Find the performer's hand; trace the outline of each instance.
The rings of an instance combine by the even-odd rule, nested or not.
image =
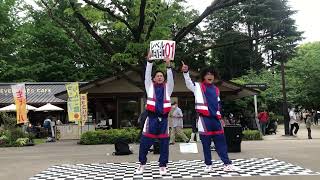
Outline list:
[[[171,62],[169,58],[170,57],[165,57],[164,60],[166,64],[167,67],[171,67]]]
[[[152,51],[149,51],[147,56],[146,59],[148,62],[152,62],[154,60],[151,60],[152,53],[150,52]]]
[[[181,60],[182,64],[182,69],[181,67],[182,72],[186,73],[187,72],[189,71],[188,65],[184,64],[183,60],[182,62]]]

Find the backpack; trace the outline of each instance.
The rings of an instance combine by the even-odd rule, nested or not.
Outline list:
[[[43,124],[43,127],[49,129],[51,128],[51,122],[50,121],[46,119]]]
[[[115,144],[115,153],[114,151],[113,155],[127,155],[132,154],[132,151],[131,151],[127,142],[121,139],[120,139],[116,141]]]

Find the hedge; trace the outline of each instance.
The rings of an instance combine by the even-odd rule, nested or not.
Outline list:
[[[104,144],[114,144],[118,138],[126,141],[129,143],[139,142],[138,141],[140,129],[134,128],[126,128],[124,129],[116,129],[104,130],[88,131],[82,134],[80,140],[79,144],[87,145]],[[191,129],[184,129],[184,131],[188,138],[190,138],[192,131]],[[182,142],[182,140],[180,137],[176,137],[176,142]]]
[[[87,145],[106,144],[113,144],[119,139],[125,140],[129,143],[139,142],[138,141],[140,129],[134,128],[125,128],[123,129],[116,129],[104,130],[88,131],[82,134],[80,140],[79,144]],[[247,130],[243,131],[243,136],[242,140],[262,140],[262,136],[261,133],[257,130]],[[183,129],[184,132],[188,138],[190,138],[192,131],[192,129],[188,128],[187,129]],[[176,142],[183,142],[183,140],[178,136],[176,136]]]
[[[243,134],[242,140],[261,140],[263,139],[262,137],[262,133],[261,135],[260,131],[256,130],[245,130],[244,129]]]
[[[129,143],[137,142],[140,130],[135,128],[127,128],[123,129],[116,129],[104,130],[88,131],[82,134],[80,140],[80,144],[90,145],[97,144],[113,144],[115,143],[117,139],[122,139],[128,142]]]

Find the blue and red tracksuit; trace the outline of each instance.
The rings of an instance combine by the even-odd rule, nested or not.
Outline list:
[[[144,125],[144,127],[140,143],[139,156],[139,161],[142,165],[146,164],[147,160],[147,155],[150,148],[154,143],[154,139],[159,139],[160,143],[160,152],[159,165],[160,167],[164,167],[167,165],[169,156],[169,138],[168,117],[168,113],[163,113],[164,91],[165,87],[162,84],[158,85],[154,85],[154,89],[156,97],[156,101],[155,106],[156,107],[155,112],[148,111],[148,115]]]
[[[200,133],[200,137],[203,147],[204,156],[206,165],[211,165],[212,163],[212,158],[210,146],[211,145],[211,141],[213,140],[215,145],[216,150],[220,158],[223,162],[225,164],[231,164],[231,162],[228,156],[227,150],[227,146],[224,134],[224,132],[223,128],[219,119],[217,118],[216,113],[220,106],[218,100],[219,99],[217,94],[216,87],[212,85],[205,84],[204,97],[205,95],[209,111],[209,116],[200,115],[199,121],[205,130],[204,132]]]

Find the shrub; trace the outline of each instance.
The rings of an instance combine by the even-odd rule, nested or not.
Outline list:
[[[29,143],[29,138],[18,138],[15,142],[16,145],[19,146],[23,146],[27,145],[28,141]]]
[[[97,144],[113,144],[119,139],[121,139],[126,141],[129,143],[137,142],[139,133],[140,130],[135,128],[126,128],[124,129],[118,129],[102,130],[92,131],[88,131],[82,134],[80,140],[80,144],[90,145]]]
[[[241,139],[246,140],[261,140],[263,139],[261,134],[260,131],[256,130],[244,130],[243,133],[243,138]]]
[[[183,129],[183,131],[188,138],[189,140],[191,137],[192,129],[190,128],[187,128]],[[181,136],[176,136],[176,142],[183,142],[182,138],[179,137]]]
[[[11,143],[10,142],[9,138],[5,135],[4,134],[0,136],[0,146],[3,145]]]
[[[10,130],[9,130],[11,134],[11,141],[15,141],[20,138],[24,138],[27,137],[27,134],[23,132],[21,128],[15,128]]]
[[[21,146],[25,145],[22,141],[21,139],[27,139],[29,140],[28,136],[31,137],[32,137],[22,131],[21,128],[11,128],[13,129],[2,130],[0,133],[0,146],[4,147],[17,146]]]
[[[4,112],[0,112],[0,120],[3,124],[4,125],[4,129],[11,129],[15,128],[16,124],[16,118],[13,116],[11,116]]]
[[[136,128],[125,128],[123,129],[116,129],[104,130],[88,131],[82,134],[80,140],[80,144],[88,145],[101,144],[113,144],[119,139],[121,139],[128,142],[129,143],[137,142],[139,139],[139,134],[140,130]],[[190,138],[192,131],[191,127],[186,129],[182,129],[188,138]],[[181,138],[177,136],[176,137],[176,142],[183,142]]]

